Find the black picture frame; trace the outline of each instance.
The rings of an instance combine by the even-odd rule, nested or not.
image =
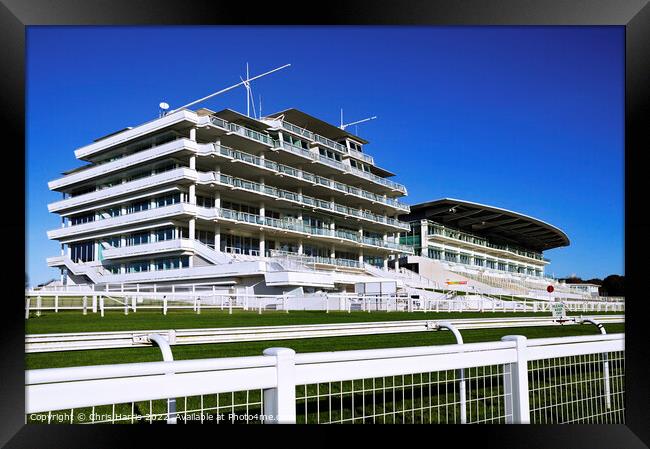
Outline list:
[[[5,130],[4,162],[9,165],[14,181],[5,184],[5,206],[9,212],[0,223],[4,236],[25,236],[24,215],[18,212],[27,206],[18,188],[11,188],[30,175],[24,171],[25,154],[18,150],[25,146],[25,100],[25,27],[36,25],[187,25],[198,24],[367,25],[371,24],[437,26],[475,25],[559,25],[566,26],[597,25],[626,26],[625,148],[626,154],[625,171],[626,293],[626,425],[522,426],[437,426],[433,428],[358,426],[344,430],[380,442],[390,431],[404,444],[459,444],[472,436],[481,440],[476,444],[501,447],[642,448],[650,444],[650,398],[648,361],[650,357],[645,323],[647,310],[644,295],[643,256],[649,254],[647,237],[650,221],[644,217],[645,188],[643,153],[648,150],[648,82],[650,78],[650,8],[646,0],[484,0],[412,1],[408,2],[356,0],[300,3],[267,2],[256,5],[249,2],[144,0],[85,0],[1,0],[0,9],[2,107],[0,112]],[[170,442],[171,435],[183,433],[184,445],[227,444],[225,435],[235,431],[242,436],[242,428],[214,430],[208,427],[142,426],[116,426],[24,425],[24,309],[20,298],[24,296],[19,261],[24,261],[24,240],[4,237],[12,246],[3,259],[2,279],[6,290],[1,316],[0,443],[9,448],[81,447],[86,448],[133,446],[137,437],[147,439],[146,447],[153,447],[155,436]],[[338,444],[341,429],[306,426],[302,429],[261,426],[265,429],[246,430],[246,437],[240,444],[248,444],[250,435],[273,440],[281,429],[284,435],[278,441],[291,441],[301,444],[313,444],[315,435],[301,436],[306,430],[323,435],[321,443]],[[377,444],[356,439],[357,444]],[[13,145],[6,143],[7,136],[13,137]]]

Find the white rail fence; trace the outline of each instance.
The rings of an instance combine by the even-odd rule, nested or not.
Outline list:
[[[26,423],[133,423],[163,420],[169,423],[476,423],[624,423],[624,334],[526,340],[524,336],[507,336],[496,342],[406,348],[297,354],[289,348],[269,348],[260,356],[32,370],[26,372]],[[175,407],[168,407],[168,399],[175,399]]]
[[[439,331],[442,321],[430,320],[417,320],[399,321],[395,320],[351,323],[235,327],[215,328],[142,330],[94,332],[78,332],[43,334],[26,334],[25,339],[25,353],[31,353],[112,348],[146,347],[151,345],[151,335],[163,336],[170,345],[212,344],[257,341],[270,341],[328,337],[337,337]],[[516,316],[499,318],[461,318],[445,319],[444,322],[453,325],[457,330],[476,329],[514,328],[548,326],[559,326],[591,324],[596,317],[577,316],[559,319],[548,316]],[[599,325],[624,323],[624,315],[597,315]]]
[[[213,288],[202,289],[196,288],[176,289],[172,286],[169,291],[135,290],[131,291],[91,290],[76,292],[33,290],[25,292],[25,318],[29,319],[32,313],[39,317],[43,311],[57,312],[67,310],[80,310],[84,315],[90,312],[104,315],[106,311],[119,311],[126,314],[140,310],[156,310],[166,315],[169,310],[191,310],[197,314],[206,309],[224,310],[231,314],[235,310],[263,311],[318,310],[328,312],[332,311],[435,312],[468,311],[491,312],[550,312],[552,302],[531,300],[515,301],[477,295],[463,295],[451,296],[440,293],[428,293],[428,295],[362,296],[348,294],[282,295],[255,295],[239,293],[224,293]],[[585,301],[562,301],[569,312],[621,312],[625,310],[625,302]]]

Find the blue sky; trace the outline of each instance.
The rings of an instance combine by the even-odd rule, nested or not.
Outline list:
[[[58,216],[47,212],[47,204],[61,198],[60,193],[48,191],[47,182],[60,176],[62,171],[84,164],[74,158],[73,150],[103,135],[156,118],[160,101],[166,101],[174,108],[239,81],[248,61],[253,75],[289,62],[292,67],[254,82],[254,97],[262,96],[263,114],[294,107],[336,124],[342,107],[347,122],[374,115],[379,118],[353,129],[371,142],[366,148],[378,164],[398,174],[395,180],[408,186],[408,204],[445,197],[464,199],[514,210],[552,223],[567,232],[572,246],[546,252],[552,262],[547,271],[560,277],[575,273],[584,278],[624,273],[624,27],[27,27],[27,143],[26,166],[27,271],[32,285],[57,276],[57,272],[46,267],[45,258],[59,254],[58,243],[47,240],[46,231],[61,226]],[[201,105],[216,110],[226,107],[245,112],[245,92],[242,88],[214,98]]]

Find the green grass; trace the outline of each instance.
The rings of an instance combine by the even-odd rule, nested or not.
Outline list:
[[[204,358],[261,355],[264,349],[271,347],[289,347],[298,352],[311,352],[404,347],[443,344],[451,344],[455,342],[450,332],[434,332],[420,333],[388,334],[342,337],[332,337],[292,340],[288,340],[173,346],[172,350],[175,360],[182,360]],[[156,361],[162,361],[159,348],[137,348],[111,349],[26,354],[26,369],[32,369],[102,364]],[[598,333],[595,326],[570,325],[566,326],[463,330],[462,335],[466,343],[489,341],[498,341],[502,336],[517,334],[532,338],[579,335],[594,335]],[[607,333],[624,333],[624,324],[606,324]],[[362,315],[387,317],[393,314],[367,314],[358,313],[357,322]],[[426,314],[433,318],[436,314]]]
[[[142,310],[135,313],[124,314],[118,311],[108,311],[103,318],[97,313],[84,316],[79,311],[45,312],[39,317],[32,316],[26,323],[26,334],[105,331],[203,328],[228,327],[265,326],[362,322],[412,320],[434,319],[494,317],[509,317],[526,316],[551,317],[549,312],[528,313],[498,312],[410,312],[335,312],[325,313],[321,311],[292,311],[288,313],[277,311],[264,311],[261,315],[254,311],[235,310],[230,316],[227,311],[215,310],[202,310],[200,316],[190,310],[172,310],[165,316],[158,311]],[[589,312],[584,315],[606,314],[603,312]],[[623,312],[607,312],[607,314],[620,314]],[[581,313],[568,313],[575,316]]]

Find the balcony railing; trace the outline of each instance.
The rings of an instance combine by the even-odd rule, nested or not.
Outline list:
[[[279,229],[303,233],[316,236],[332,237],[381,248],[393,249],[402,252],[412,254],[413,250],[410,246],[401,245],[397,243],[369,237],[363,237],[358,233],[345,230],[317,227],[305,224],[302,220],[292,219],[279,219],[242,212],[222,208],[216,210],[217,216],[224,219],[242,222],[255,225],[266,226]]]
[[[410,229],[408,224],[387,216],[379,215],[331,202],[270,186],[265,185],[244,179],[230,176],[231,175],[220,174],[219,182],[226,185],[275,197],[321,209],[337,212],[342,214],[356,217],[376,223],[385,224],[402,229]]]
[[[286,121],[282,121],[282,127],[287,130],[306,138],[314,142],[315,137],[314,133],[310,131],[292,124]]]
[[[504,245],[492,243],[486,239],[474,235],[448,228],[434,222],[429,222],[428,229],[430,234],[437,235],[485,247],[504,251],[534,259],[547,261],[549,260],[542,257],[542,254],[509,245]]]
[[[362,266],[358,260],[347,259],[305,255],[292,252],[276,250],[271,250],[270,253],[271,257],[282,258],[287,258],[293,261],[308,265],[314,265],[318,264],[338,266],[350,268],[362,268]]]

